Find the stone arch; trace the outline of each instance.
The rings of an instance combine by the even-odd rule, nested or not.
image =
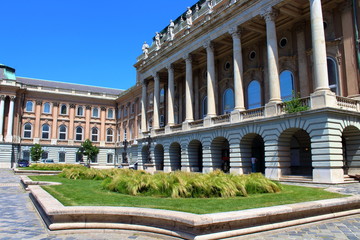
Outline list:
[[[230,145],[228,139],[224,137],[217,137],[212,140],[210,148],[211,152],[211,161],[213,169],[220,169],[225,172],[229,172],[230,170]]]
[[[354,126],[348,126],[343,130],[342,135],[342,144],[343,160],[343,164],[344,174],[347,175],[353,175],[360,174],[360,129]]]
[[[170,163],[171,171],[174,171],[181,170],[181,146],[178,142],[174,142],[170,145],[169,149],[169,153]]]
[[[203,168],[203,148],[202,143],[198,140],[195,139],[191,141],[190,142],[188,146],[188,159],[190,167],[190,171],[193,172],[202,172]]]
[[[154,159],[155,167],[156,171],[163,171],[164,169],[164,149],[163,145],[159,144],[157,144],[154,149]]]
[[[261,135],[254,133],[248,133],[241,139],[240,146],[240,152],[243,169],[244,173],[256,172],[260,172],[264,174],[265,174],[265,151],[264,140]],[[255,161],[253,167],[252,164],[251,158],[254,158],[252,157],[256,158],[256,163]]]
[[[301,128],[289,128],[281,133],[278,139],[278,163],[280,168],[282,168],[282,175],[301,175],[312,176],[312,165],[311,144],[311,140],[310,136],[308,132]]]
[[[142,163],[144,164],[148,163],[150,155],[150,149],[148,145],[146,145],[142,147],[141,155]]]

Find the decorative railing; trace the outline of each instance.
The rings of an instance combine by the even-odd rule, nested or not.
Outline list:
[[[202,119],[198,119],[200,120],[196,120],[194,121],[189,123],[190,128],[194,129],[195,128],[203,127],[204,120]]]
[[[241,119],[246,120],[260,118],[264,117],[265,115],[264,107],[260,107],[262,108],[258,108],[244,111],[240,113],[241,115]]]
[[[306,97],[304,98],[297,98],[299,105],[303,107],[307,107],[309,110],[311,106],[310,101],[310,97]],[[287,102],[283,102],[278,104],[277,105],[277,110],[278,114],[284,114],[288,113],[286,111],[286,106]],[[290,101],[292,101],[291,99]]]
[[[155,129],[155,133],[158,135],[165,134],[165,128],[158,128],[160,129]]]
[[[171,131],[173,132],[177,132],[182,130],[182,124],[176,124],[178,125],[170,126]]]
[[[214,124],[226,123],[230,123],[230,114],[224,114],[226,115],[217,116],[212,118]]]
[[[340,108],[344,108],[348,110],[352,110],[359,111],[360,109],[360,101],[354,99],[338,96],[336,96],[337,104]]]

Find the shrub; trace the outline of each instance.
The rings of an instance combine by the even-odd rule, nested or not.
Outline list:
[[[291,100],[284,102],[285,106],[285,109],[284,109],[286,113],[294,113],[308,110],[309,108],[308,106],[304,105],[298,95],[297,95],[293,93],[293,96]]]
[[[248,175],[238,175],[226,174],[219,170],[206,174],[181,172],[159,173],[152,175],[143,171],[138,171],[126,169],[111,169],[107,170],[91,169],[66,169],[59,175],[71,179],[85,179],[104,180],[101,187],[112,191],[135,196],[137,195],[163,197],[180,198],[202,198],[221,197],[226,198],[240,196],[248,196],[248,194],[267,193],[274,193],[282,191],[280,185],[266,178],[261,173],[256,173]]]
[[[61,171],[64,169],[80,168],[84,168],[84,166],[77,164],[45,164],[42,163],[38,164],[31,164],[29,168],[33,170],[46,170]]]

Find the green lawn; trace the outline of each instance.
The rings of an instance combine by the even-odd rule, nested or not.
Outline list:
[[[288,185],[284,185],[284,190],[280,193],[255,194],[248,197],[220,198],[213,198],[209,199],[203,198],[198,198],[194,199],[190,198],[173,199],[169,198],[162,198],[135,196],[131,196],[117,193],[102,189],[101,184],[102,181],[92,180],[70,180],[65,178],[61,178],[57,176],[30,176],[31,180],[44,181],[52,181],[64,183],[62,185],[54,186],[44,186],[43,188],[51,194],[66,206],[117,206],[140,207],[164,209],[195,213],[200,214],[241,210],[253,208],[267,207],[271,206],[301,202],[341,197],[345,195],[329,192],[316,188],[310,188]]]

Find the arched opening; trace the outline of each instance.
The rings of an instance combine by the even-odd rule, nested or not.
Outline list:
[[[234,110],[235,104],[234,95],[234,91],[230,88],[229,88],[225,90],[223,96],[223,114],[227,114]]]
[[[170,163],[171,171],[174,171],[181,170],[181,147],[179,143],[175,142],[171,144],[169,150]]]
[[[311,146],[311,140],[309,134],[305,130],[293,128],[294,129],[289,129],[283,132],[279,138],[278,144],[279,144],[278,152],[279,160],[279,164],[284,170],[283,174],[294,175],[308,176],[312,176],[312,169]]]
[[[192,172],[202,172],[203,168],[203,156],[202,143],[198,140],[193,140],[189,143],[188,150],[188,156],[190,168],[191,173]]]
[[[164,149],[162,145],[161,144],[157,144],[159,145],[156,145],[154,150],[155,164],[155,169],[158,171],[163,171],[164,169]]]
[[[344,129],[342,136],[342,140],[343,160],[343,164],[344,174],[347,175],[356,175],[360,174],[360,130],[357,128],[353,126],[349,126]]]
[[[335,59],[331,57],[327,57],[328,79],[329,85],[330,90],[335,93],[335,94],[340,95],[339,82],[339,77],[337,64]]]
[[[247,107],[248,109],[252,109],[261,107],[261,87],[259,82],[260,81],[254,80],[250,82],[247,89]]]
[[[262,137],[258,134],[252,133],[245,135],[242,139],[240,143],[240,150],[242,162],[243,169],[244,173],[259,172],[265,174],[265,152],[264,141]]]
[[[211,157],[212,161],[213,169],[219,169],[227,173],[230,171],[230,152],[229,143],[227,139],[223,137],[217,137],[212,141],[211,146]]]
[[[294,90],[294,79],[292,71],[286,70],[280,73],[280,83],[281,95],[281,99],[284,101],[288,101],[292,99]]]
[[[143,146],[141,154],[142,159],[142,163],[144,164],[148,163],[149,159],[149,152],[150,154],[149,150],[149,146],[148,145],[144,145],[146,146]]]

